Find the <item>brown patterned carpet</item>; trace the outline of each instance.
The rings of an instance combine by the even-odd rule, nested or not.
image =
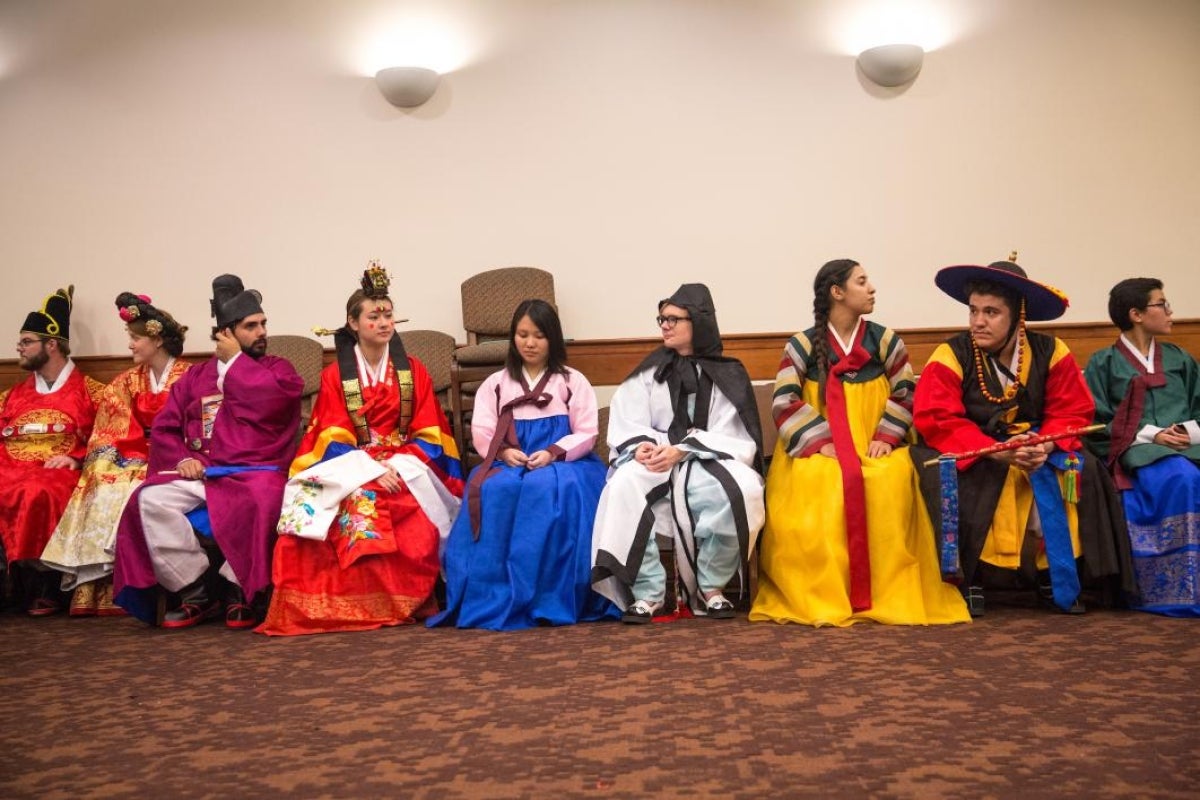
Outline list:
[[[845,630],[697,620],[630,628],[614,623],[508,633],[407,628],[279,640],[209,625],[175,633],[151,629],[129,619],[31,619],[8,611],[0,616],[0,798],[126,797],[489,798],[556,797],[1157,797],[1200,797],[1200,622],[1102,610],[1075,618],[1015,606],[993,609],[975,625],[922,629],[861,625]]]

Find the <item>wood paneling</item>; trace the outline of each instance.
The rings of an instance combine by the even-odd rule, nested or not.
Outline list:
[[[661,340],[656,338],[637,338],[574,340],[567,343],[569,363],[584,373],[595,386],[617,385]],[[753,380],[774,379],[785,342],[793,332],[736,334],[724,337],[725,354],[742,360]],[[1035,330],[1058,336],[1067,342],[1081,368],[1094,351],[1113,343],[1117,330],[1109,323],[1063,323],[1030,326]],[[937,345],[960,330],[956,328],[899,329],[908,349],[914,367],[919,371]],[[75,359],[79,368],[97,380],[107,382],[131,365],[128,356],[83,356]],[[1200,352],[1200,319],[1175,320],[1173,334],[1168,339],[1194,355]],[[0,361],[0,391],[26,377],[13,358]],[[196,362],[205,360],[209,354],[190,353],[183,358]],[[326,350],[326,363],[332,360],[332,350]]]
[[[584,373],[595,386],[619,384],[645,355],[660,343],[658,338],[580,340],[568,342],[569,363]],[[773,379],[778,368],[784,345],[793,332],[781,333],[737,334],[724,337],[725,354],[742,360],[753,380]],[[1117,335],[1117,329],[1108,323],[1031,324],[1031,329],[1060,337],[1067,343],[1081,368],[1094,352],[1113,343]],[[938,345],[962,329],[952,328],[898,329],[908,349],[913,366],[918,372]],[[1194,354],[1200,353],[1200,320],[1176,320],[1172,335],[1167,339]]]

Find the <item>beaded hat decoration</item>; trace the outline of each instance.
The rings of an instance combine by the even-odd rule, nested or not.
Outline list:
[[[378,260],[371,260],[362,277],[361,286],[366,297],[376,299],[387,297],[391,281],[387,273]]]
[[[70,317],[73,299],[73,284],[61,289],[46,297],[40,309],[29,313],[21,329],[21,333],[28,333],[39,336],[46,336],[68,341]]]
[[[115,302],[120,319],[128,324],[139,320],[143,321],[145,332],[151,336],[161,336],[165,330],[181,336],[186,329],[175,321],[168,315],[153,305],[150,297],[144,294],[136,295],[130,292],[122,292],[116,297]]]
[[[987,266],[971,265],[957,265],[943,268],[935,275],[935,284],[946,294],[964,305],[969,303],[968,286],[975,281],[989,281],[1011,289],[1024,299],[1025,318],[1030,321],[1048,321],[1062,317],[1070,303],[1065,293],[1053,286],[1032,280],[1016,262],[1017,253],[1013,250],[1008,260],[993,262]]]

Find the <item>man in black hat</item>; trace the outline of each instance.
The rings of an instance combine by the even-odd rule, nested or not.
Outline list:
[[[221,599],[213,595],[204,540],[210,539],[224,560],[219,573],[234,587],[224,612],[227,627],[250,628],[257,623],[252,601],[270,584],[271,554],[289,464],[295,448],[303,380],[286,359],[266,355],[267,323],[258,291],[246,291],[237,276],[223,275],[213,280],[214,358],[191,369],[174,384],[166,406],[154,420],[147,481],[130,500],[118,529],[114,583],[115,602],[145,621],[154,621],[155,605],[151,589],[157,584],[180,595],[182,605],[166,614],[163,627],[187,628],[222,613]]]
[[[608,432],[612,469],[598,508],[593,539],[592,587],[621,607],[625,623],[648,623],[664,604],[667,585],[655,538],[656,533],[674,538],[675,563],[684,599],[693,612],[715,619],[732,618],[735,609],[723,593],[725,585],[746,562],[765,518],[761,469],[761,429],[749,377],[740,361],[724,356],[711,295],[703,284],[684,284],[673,296],[660,302],[657,320],[664,342],[627,377],[612,399]]]
[[[70,285],[47,297],[40,310],[29,313],[20,331],[17,347],[19,366],[31,373],[27,379],[0,395],[0,538],[8,566],[20,568],[28,597],[28,612],[32,615],[51,614],[60,608],[56,573],[41,571],[39,558],[65,508],[78,477],[95,417],[95,404],[104,386],[80,373],[69,356],[69,328],[73,289]]]
[[[1119,578],[1131,590],[1128,539],[1119,502],[1107,476],[1072,431],[1091,424],[1095,406],[1071,352],[1059,338],[1027,330],[1024,322],[1056,319],[1064,313],[1069,301],[1058,289],[1029,279],[1011,257],[985,266],[963,265],[943,268],[934,279],[940,289],[969,308],[969,328],[938,347],[921,373],[914,399],[914,423],[923,443],[910,449],[920,475],[921,490],[940,539],[943,578],[960,584],[972,616],[983,615],[985,575],[998,581],[1007,573],[1009,583],[1034,583],[1040,600],[1067,613],[1082,613],[1080,578],[1113,589]],[[922,466],[925,461],[947,454],[968,454],[1007,441],[1015,447],[985,455],[942,459],[941,466]],[[1023,444],[1036,436],[1061,438]]]

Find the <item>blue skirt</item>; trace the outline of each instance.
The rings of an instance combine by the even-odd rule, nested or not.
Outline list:
[[[431,627],[440,625],[497,630],[517,630],[542,625],[559,625],[619,617],[619,612],[609,601],[592,591],[590,584],[592,528],[599,498],[606,480],[606,469],[594,453],[575,461],[559,461],[532,471],[495,462],[500,471],[483,483],[479,538],[474,540],[466,501],[452,527],[442,560],[446,583],[446,609],[426,622]],[[545,449],[570,432],[567,415],[515,421],[516,436],[524,453]]]
[[[1139,604],[1134,607],[1140,610],[1172,616],[1200,616],[1200,467],[1182,455],[1172,455],[1137,469],[1133,477],[1134,488],[1121,493],[1129,529],[1136,580],[1140,596]]]

